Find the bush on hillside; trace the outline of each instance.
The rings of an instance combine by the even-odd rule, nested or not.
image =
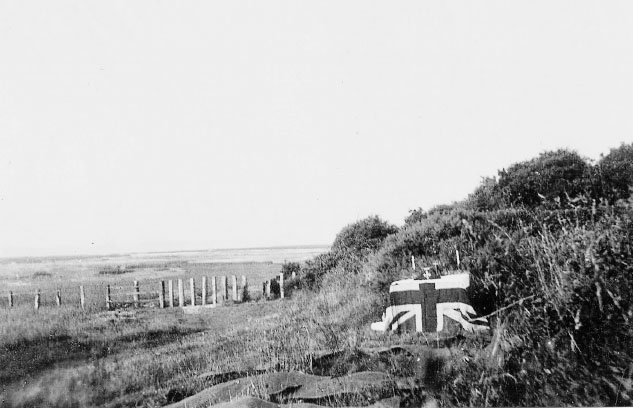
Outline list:
[[[329,251],[318,255],[311,260],[306,261],[302,267],[298,284],[298,288],[302,288],[311,289],[319,287],[323,276],[334,269],[337,264],[337,260],[331,251]]]
[[[464,203],[466,208],[476,211],[490,211],[508,207],[508,195],[506,190],[499,189],[497,186],[497,179],[494,177],[484,177],[481,182],[474,192],[470,194]]]
[[[319,255],[303,264],[298,273],[298,281],[295,287],[315,289],[319,287],[324,276],[338,268],[349,274],[357,274],[368,256],[381,246],[385,238],[397,231],[397,227],[389,224],[376,216],[371,216],[343,228],[336,237],[330,251]],[[284,267],[289,271],[297,266],[290,263]]]
[[[612,202],[618,199],[627,199],[630,195],[630,190],[633,185],[633,144],[627,145],[623,143],[620,147],[612,149],[609,154],[601,159],[597,165],[599,185],[597,187],[602,196],[607,198]]]
[[[494,309],[500,294],[498,288],[490,284],[489,277],[499,276],[503,285],[512,284],[514,277],[507,270],[521,262],[522,256],[516,252],[516,246],[512,244],[528,236],[541,234],[542,225],[547,225],[553,230],[562,228],[558,220],[572,217],[579,222],[590,222],[592,218],[592,210],[584,208],[573,208],[549,210],[543,209],[537,211],[523,208],[500,209],[493,211],[474,211],[457,206],[450,212],[436,212],[430,215],[425,214],[421,221],[411,225],[407,225],[386,239],[382,247],[363,265],[366,279],[371,287],[386,298],[389,285],[395,280],[420,275],[421,270],[413,271],[411,267],[411,256],[415,256],[418,265],[430,266],[436,263],[444,270],[459,269],[469,270],[472,276],[470,293],[475,309],[483,313],[489,313]],[[594,218],[602,215],[603,211],[593,211]],[[457,265],[456,251],[459,251],[461,264]]]
[[[381,293],[386,293],[389,285],[393,281],[414,273],[411,269],[411,256],[415,256],[420,264],[429,264],[434,261],[438,261],[446,266],[451,264],[450,258],[454,258],[456,252],[452,242],[460,235],[461,227],[461,220],[457,211],[446,212],[438,211],[430,214],[425,213],[416,224],[406,225],[396,233],[386,238],[384,243],[380,249],[370,257],[368,262],[364,266],[365,275],[371,287]]]
[[[530,207],[541,205],[543,199],[564,202],[567,198],[589,193],[591,189],[591,169],[587,162],[575,152],[560,149],[556,151],[543,153],[534,159],[514,164],[507,169],[499,172],[499,180],[497,186],[496,196],[500,199],[505,197],[511,205],[524,205]]]
[[[418,209],[412,210],[409,211],[409,215],[405,218],[404,223],[405,221],[405,225],[412,225],[421,221],[427,216],[426,211],[419,207]]]
[[[342,229],[336,237],[332,246],[332,251],[336,256],[345,257],[350,255],[362,258],[379,248],[387,236],[397,232],[398,228],[382,220],[377,216],[370,216],[347,226]]]
[[[425,211],[421,208],[414,210],[410,210],[409,215],[405,219],[405,225],[412,225],[418,223],[431,216],[436,215],[448,214],[452,212],[461,205],[458,203],[451,204],[446,204],[438,205],[433,207],[429,210]]]

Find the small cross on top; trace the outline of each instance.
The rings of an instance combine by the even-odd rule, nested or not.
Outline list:
[[[424,267],[425,271],[423,275],[425,278],[426,279],[430,279],[432,275],[431,276],[430,269],[431,268],[425,268]]]

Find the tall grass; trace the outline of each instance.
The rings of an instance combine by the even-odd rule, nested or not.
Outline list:
[[[629,200],[614,207],[602,205],[600,217],[587,221],[571,216],[560,216],[538,225],[525,224],[514,230],[503,230],[495,237],[494,264],[488,263],[486,269],[473,269],[483,287],[490,288],[494,295],[496,312],[491,316],[494,323],[494,337],[491,346],[475,348],[474,356],[467,364],[454,360],[451,372],[446,378],[445,392],[452,397],[454,403],[471,405],[626,405],[631,403],[631,370],[633,359],[632,293],[633,284],[633,208]]]
[[[443,269],[457,268],[455,252],[460,251],[462,268],[470,271],[473,279],[469,294],[476,309],[491,320],[494,335],[490,344],[466,338],[453,352],[454,359],[446,365],[437,383],[437,392],[450,404],[475,406],[534,405],[627,405],[632,402],[633,380],[633,200],[621,201],[612,206],[606,202],[591,204],[591,200],[580,197],[535,208],[509,208],[482,212],[457,204],[444,210],[421,215],[397,232],[388,236],[377,250],[360,260],[361,268],[345,269],[345,260],[335,259],[320,269],[314,263],[306,265],[306,272],[321,279],[315,308],[329,333],[322,333],[323,340],[332,348],[341,347],[357,334],[346,326],[351,317],[362,324],[380,317],[381,305],[385,305],[388,285],[394,280],[414,276],[409,260],[413,254],[421,264],[439,262]],[[346,289],[338,293],[331,291],[331,281],[342,282]],[[345,303],[355,292],[364,297],[358,303]],[[341,339],[335,333],[346,333],[347,339]]]
[[[133,405],[160,406],[167,402],[167,395],[171,389],[180,389],[186,396],[205,387],[205,382],[196,378],[200,374],[209,371],[220,372],[270,367],[276,363],[271,356],[270,335],[262,337],[269,327],[278,325],[278,320],[264,318],[278,313],[275,301],[264,304],[247,304],[216,309],[206,315],[188,316],[177,310],[131,310],[91,313],[71,308],[51,309],[51,314],[33,313],[27,325],[20,324],[16,319],[7,319],[0,352],[0,382],[4,404],[10,406],[125,406]]]

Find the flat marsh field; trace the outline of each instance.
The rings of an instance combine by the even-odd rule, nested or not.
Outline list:
[[[320,247],[283,249],[182,252],[83,257],[23,259],[0,259],[0,407],[27,406],[161,406],[191,395],[209,385],[209,374],[243,371],[254,372],[272,368],[297,368],[311,340],[285,334],[284,328],[303,307],[292,300],[261,300],[261,283],[278,275],[284,260],[300,262],[328,249]],[[214,308],[191,314],[177,307],[160,309],[153,296],[161,281],[183,279],[187,294],[189,278],[195,278],[198,286],[202,276],[233,276],[247,276],[251,301],[242,303],[227,301]],[[105,287],[111,285],[114,296],[126,297],[131,293],[135,279],[140,283],[140,291],[150,302],[139,308],[128,305],[106,310]],[[79,285],[85,289],[85,309],[80,308]],[[39,290],[41,294],[39,310],[34,309],[35,293]],[[61,292],[61,306],[57,305],[56,293]],[[13,293],[13,307],[9,307],[9,292]]]
[[[99,256],[5,259],[0,259],[0,309],[9,307],[9,293],[12,293],[14,306],[19,307],[23,305],[33,306],[36,291],[41,291],[40,303],[43,308],[56,304],[56,291],[61,290],[62,304],[80,304],[80,285],[84,287],[86,305],[98,309],[105,306],[106,285],[111,285],[113,300],[130,300],[134,281],[138,281],[141,294],[150,294],[158,305],[159,281],[163,281],[183,279],[187,292],[190,278],[195,278],[199,295],[201,276],[216,277],[219,292],[220,276],[227,276],[229,283],[233,274],[241,283],[241,276],[246,277],[253,296],[261,293],[261,283],[278,275],[284,261],[303,261],[327,249],[323,247],[293,247],[288,248],[235,249],[225,250],[145,253]]]

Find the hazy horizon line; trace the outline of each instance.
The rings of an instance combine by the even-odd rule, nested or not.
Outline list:
[[[48,255],[34,255],[8,256],[0,255],[0,260],[4,261],[11,260],[61,258],[87,258],[128,255],[145,254],[183,253],[204,252],[231,250],[247,250],[270,249],[310,248],[322,248],[331,247],[331,244],[301,244],[297,245],[277,245],[265,246],[243,247],[231,247],[215,248],[197,249],[175,250],[140,251],[102,253],[88,254],[70,254]]]

